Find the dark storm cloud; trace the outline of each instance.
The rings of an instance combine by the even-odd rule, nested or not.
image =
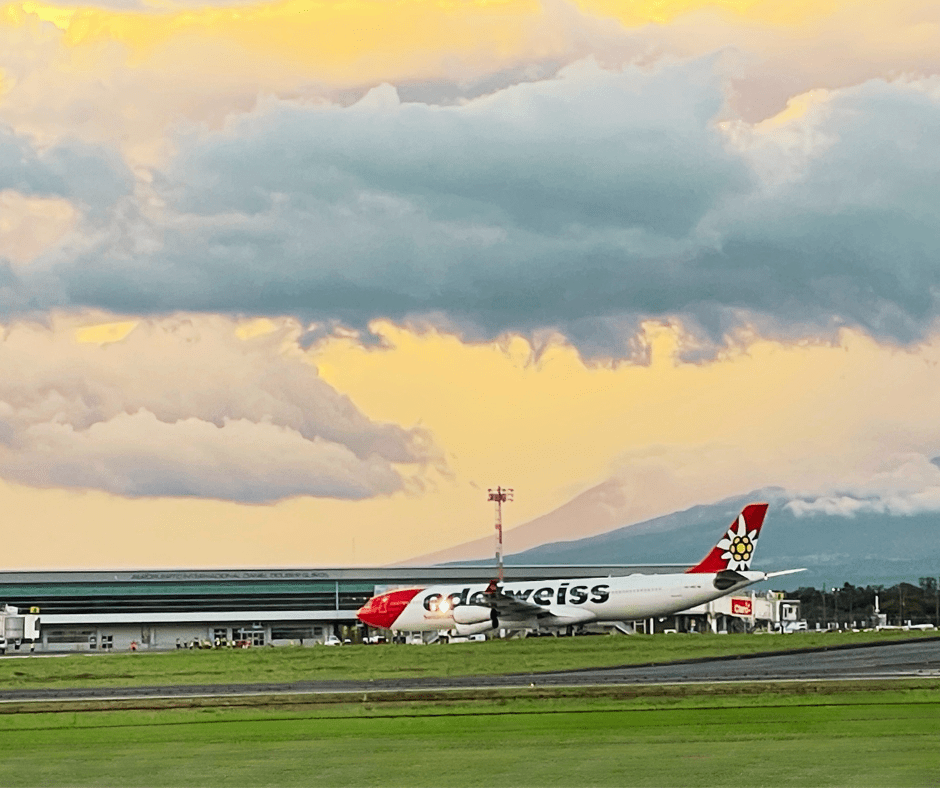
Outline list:
[[[805,120],[806,136],[815,147],[799,176],[766,186],[757,199],[737,200],[711,218],[722,239],[718,247],[695,256],[695,273],[722,281],[727,301],[783,321],[823,323],[827,320],[861,326],[875,334],[907,341],[915,339],[937,317],[940,247],[940,194],[933,186],[940,178],[940,108],[936,97],[914,86],[876,81],[836,96],[825,106],[815,108]]]
[[[567,69],[555,80],[524,84],[454,107],[400,104],[395,90],[385,85],[351,108],[276,104],[219,132],[182,138],[179,155],[153,185],[168,207],[161,213],[126,210],[79,251],[47,256],[36,271],[57,281],[65,303],[130,312],[197,311],[278,314],[364,326],[375,317],[427,319],[485,337],[508,331],[560,330],[589,352],[622,354],[636,322],[647,317],[678,317],[715,339],[745,321],[775,332],[824,331],[848,324],[903,341],[917,338],[936,316],[940,153],[940,106],[929,85],[873,83],[833,94],[802,117],[777,127],[718,126],[725,95],[710,58],[648,70],[605,71],[589,63]],[[129,251],[128,234],[139,242]]]
[[[53,196],[67,198],[95,210],[104,209],[132,191],[133,180],[129,171],[117,155],[102,148],[74,141],[59,144],[40,153],[31,142],[0,126],[0,191],[8,189],[32,196]]]

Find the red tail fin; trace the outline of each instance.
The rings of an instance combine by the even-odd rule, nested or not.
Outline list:
[[[732,524],[725,535],[699,564],[689,569],[686,573],[716,573],[728,569],[738,571],[748,569],[768,507],[766,503],[747,504]]]

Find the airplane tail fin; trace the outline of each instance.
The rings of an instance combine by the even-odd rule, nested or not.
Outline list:
[[[765,502],[746,505],[723,537],[699,564],[687,570],[687,573],[715,573],[727,570],[738,571],[745,570],[749,568],[756,544],[768,507]]]

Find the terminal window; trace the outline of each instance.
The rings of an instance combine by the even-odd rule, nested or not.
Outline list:
[[[69,630],[56,629],[47,631],[46,636],[47,643],[91,643],[96,637],[96,632],[93,630]]]
[[[245,628],[233,629],[233,638],[237,643],[246,641],[253,646],[263,646],[265,633],[264,630],[251,629]]]
[[[271,633],[272,640],[291,640],[312,639],[321,637],[323,633],[323,628],[319,626],[272,626]]]

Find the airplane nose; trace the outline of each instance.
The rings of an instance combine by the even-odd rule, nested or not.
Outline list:
[[[383,623],[386,619],[387,609],[387,595],[380,595],[372,598],[363,606],[357,612],[357,618],[364,623],[370,626],[378,628],[387,628],[387,625]]]
[[[394,623],[411,600],[419,593],[421,589],[402,589],[375,596],[357,611],[357,618],[364,623],[374,628],[389,629]]]

